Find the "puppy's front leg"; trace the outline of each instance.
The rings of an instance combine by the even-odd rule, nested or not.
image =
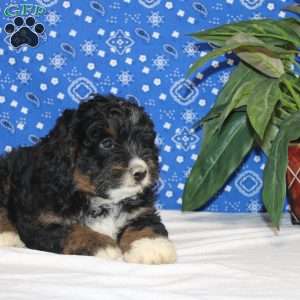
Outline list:
[[[176,260],[176,253],[174,245],[168,238],[168,234],[158,215],[154,211],[153,213],[142,216],[136,219],[127,226],[123,230],[119,235],[118,240],[121,249],[123,253],[124,260],[131,263],[154,264],[161,264],[174,263]]]
[[[69,233],[66,237],[64,244],[63,253],[66,254],[91,255],[93,256],[112,259],[116,259],[121,256],[121,252],[115,241],[108,236],[103,234],[98,233],[92,230],[85,226],[79,225],[73,225]]]

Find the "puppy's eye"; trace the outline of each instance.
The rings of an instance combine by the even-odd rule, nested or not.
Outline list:
[[[101,149],[106,150],[110,150],[114,148],[114,143],[112,138],[106,138],[102,140],[99,145]]]

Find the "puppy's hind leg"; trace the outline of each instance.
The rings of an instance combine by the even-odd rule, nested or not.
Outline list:
[[[11,222],[8,217],[7,210],[4,208],[0,208],[0,247],[24,247],[24,243],[22,242],[16,229]]]

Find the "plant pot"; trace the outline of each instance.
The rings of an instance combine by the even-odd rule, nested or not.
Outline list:
[[[300,143],[298,144],[290,144],[288,150],[288,159],[287,182],[287,186],[289,198],[290,210],[292,224],[296,225],[300,225]]]

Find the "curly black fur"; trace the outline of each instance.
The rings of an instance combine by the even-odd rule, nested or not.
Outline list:
[[[16,229],[22,241],[30,248],[61,253],[72,253],[92,255],[97,248],[83,244],[79,247],[70,245],[71,241],[70,235],[75,232],[74,225],[80,225],[82,231],[87,230],[87,218],[101,223],[102,219],[109,216],[117,220],[120,215],[126,214],[126,219],[111,238],[116,241],[120,240],[125,229],[129,227],[135,227],[139,230],[145,227],[153,227],[153,233],[167,237],[167,233],[156,212],[154,206],[155,199],[153,189],[158,176],[158,151],[154,143],[155,135],[153,123],[142,108],[113,96],[104,97],[100,95],[96,95],[91,99],[80,104],[79,108],[75,110],[65,110],[63,114],[58,120],[53,130],[37,144],[31,147],[18,148],[0,159],[0,209],[6,209],[9,220]],[[112,199],[109,192],[120,189],[124,183],[124,176],[128,173],[129,163],[134,157],[138,157],[145,162],[148,168],[148,181],[137,192],[123,199]],[[66,251],[66,242],[67,238],[69,242],[68,249],[77,249]],[[100,238],[97,247],[102,244]]]

